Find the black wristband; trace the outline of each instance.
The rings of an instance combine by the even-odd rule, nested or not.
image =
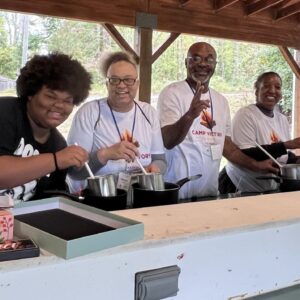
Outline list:
[[[58,171],[59,169],[57,160],[56,153],[54,152],[52,153],[53,155],[55,167],[55,171]]]

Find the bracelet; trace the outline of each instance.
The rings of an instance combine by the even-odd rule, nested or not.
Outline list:
[[[57,159],[56,153],[54,152],[52,153],[53,155],[55,167],[55,171],[58,171],[59,169]]]

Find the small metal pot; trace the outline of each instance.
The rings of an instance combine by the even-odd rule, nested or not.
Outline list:
[[[279,166],[280,170],[280,175],[281,173],[282,178],[295,180],[299,180],[300,178],[300,164],[283,164],[283,165],[280,163],[268,152],[260,145],[256,142],[255,141],[256,146],[270,158],[272,159],[274,163],[275,163]]]
[[[300,180],[300,164],[285,164],[280,167],[280,173],[283,178],[288,179]]]
[[[138,183],[141,188],[147,190],[160,191],[165,189],[165,184],[164,182],[163,175],[159,173],[147,173],[149,174],[145,174],[137,175],[136,178]]]
[[[89,193],[90,191],[90,195],[95,196],[108,197],[112,197],[117,195],[117,190],[116,186],[115,177],[113,174],[109,174],[105,175],[102,175],[93,177],[89,177],[87,178]]]

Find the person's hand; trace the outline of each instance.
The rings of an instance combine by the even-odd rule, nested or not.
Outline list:
[[[145,170],[149,173],[160,173],[160,171],[159,167],[154,164],[152,164],[148,165],[146,168],[145,166]]]
[[[115,144],[110,147],[104,148],[99,150],[97,154],[97,156],[100,162],[105,165],[106,164],[108,160],[113,160],[124,159],[128,162],[132,162],[134,161],[136,156],[139,156],[139,152],[137,147],[133,143],[126,141],[122,141],[120,142]]]
[[[88,159],[88,152],[83,148],[77,145],[71,145],[57,152],[56,151],[57,164],[59,169],[65,169],[71,167],[76,167],[81,168]]]
[[[267,159],[267,160],[260,161],[256,161],[255,164],[255,169],[258,171],[267,173],[270,172],[277,175],[279,172],[278,166],[274,166],[274,164],[272,160],[271,159]]]
[[[200,82],[197,82],[196,91],[196,92],[192,100],[190,107],[188,111],[188,115],[192,118],[194,119],[200,115],[201,111],[205,110],[210,107],[210,101],[208,100],[200,100],[204,87]]]
[[[295,138],[295,139],[284,142],[284,144],[287,150],[288,149],[296,149],[300,148],[300,137],[299,137]]]

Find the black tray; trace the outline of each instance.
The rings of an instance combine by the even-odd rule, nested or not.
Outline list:
[[[39,247],[31,240],[29,239],[26,239],[22,240],[17,240],[12,242],[18,244],[18,248],[14,249],[10,248],[4,249],[0,249],[0,261],[4,261],[20,259],[27,258],[36,257],[40,255],[40,251]],[[4,246],[5,244],[8,248],[9,243],[8,245],[5,241],[4,243],[0,245]]]
[[[96,222],[60,209],[52,209],[48,210],[18,215],[15,216],[15,219],[46,232],[65,240],[71,240],[116,229],[110,226]]]

